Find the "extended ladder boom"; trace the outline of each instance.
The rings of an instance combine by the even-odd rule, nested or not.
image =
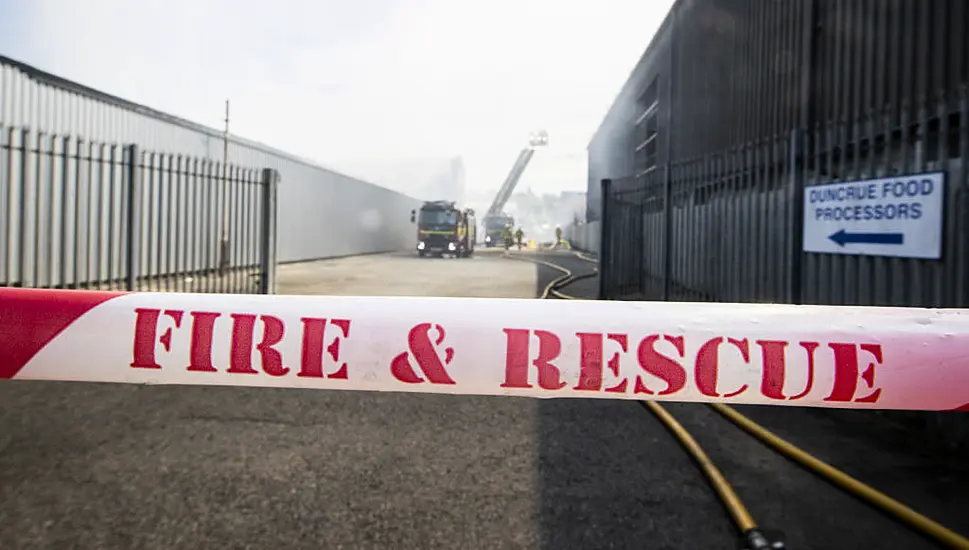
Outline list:
[[[486,216],[496,216],[501,214],[504,207],[511,196],[515,188],[530,160],[534,154],[534,149],[529,147],[522,150],[506,179],[496,196],[491,206],[488,210]]]

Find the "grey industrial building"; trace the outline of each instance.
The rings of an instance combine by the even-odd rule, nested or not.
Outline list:
[[[568,228],[574,243],[600,253],[600,298],[617,299],[894,306],[969,307],[969,1],[955,0],[677,0],[588,145],[589,166],[587,223]],[[945,179],[936,231],[940,233],[940,255],[931,259],[883,254],[806,252],[804,195],[814,185],[936,173]],[[950,444],[969,443],[969,424],[951,413],[906,416],[924,423],[924,429]]]
[[[587,227],[602,231],[605,297],[641,297],[664,299],[796,302],[831,304],[968,306],[969,302],[969,98],[969,4],[963,0],[677,0],[588,145]],[[804,188],[831,182],[929,172],[945,174],[942,257],[930,260],[872,256],[806,253],[801,250]],[[602,180],[610,180],[610,200],[603,213]]]
[[[30,281],[25,271],[46,272],[52,270],[51,261],[79,262],[65,242],[48,243],[42,228],[57,221],[39,218],[56,215],[53,209],[65,209],[73,198],[62,195],[45,180],[46,160],[42,163],[35,159],[55,156],[74,162],[72,155],[57,150],[65,138],[73,145],[99,143],[109,148],[135,145],[143,153],[169,155],[176,160],[221,162],[223,158],[224,133],[90,88],[5,57],[0,57],[0,144],[7,157],[0,166],[0,284],[57,285],[57,281]],[[394,250],[410,246],[413,236],[408,213],[420,203],[416,198],[354,178],[256,142],[230,135],[227,159],[234,168],[255,170],[272,168],[279,173],[277,248],[279,261],[295,261]],[[47,252],[33,253],[26,248],[44,245]],[[37,265],[25,266],[23,260]]]

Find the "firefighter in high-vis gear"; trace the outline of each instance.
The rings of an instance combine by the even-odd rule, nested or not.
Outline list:
[[[523,241],[524,233],[521,227],[520,227],[516,230],[515,235],[515,236],[517,243],[518,249],[521,250],[523,245]]]
[[[562,241],[563,233],[561,227],[556,227],[555,233],[556,239],[555,247],[558,247],[562,245]]]
[[[510,249],[513,244],[514,240],[513,235],[511,230],[511,226],[505,226],[502,232],[502,236],[506,250]]]

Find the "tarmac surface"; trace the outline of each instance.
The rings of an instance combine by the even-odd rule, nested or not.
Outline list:
[[[700,473],[664,428],[635,402],[204,387],[177,387],[6,381],[0,390],[0,548],[220,548],[295,549],[308,548],[545,548],[736,548],[734,527]],[[692,431],[765,527],[783,529],[791,549],[916,549],[936,547],[770,452],[704,406],[673,404],[668,409]],[[871,422],[871,415],[797,409],[747,407],[742,410],[796,443],[962,533],[969,533],[969,465],[922,445],[910,429]],[[533,297],[559,272],[483,251],[470,259],[421,259],[409,254],[380,255],[280,266],[279,293]],[[594,298],[595,278],[564,290],[579,297]],[[590,264],[556,254],[552,259],[579,273],[589,270]]]
[[[536,269],[532,266],[500,259],[500,252],[495,249],[478,249],[471,258],[435,257],[420,258],[414,253],[406,252],[350,257],[331,260],[280,265],[277,271],[277,294],[357,295],[533,298],[536,281]]]
[[[737,411],[822,460],[964,536],[969,536],[969,461],[966,456],[948,452],[944,443],[929,437],[917,422],[903,414],[797,407],[736,406]],[[781,530],[790,549],[916,549],[940,547],[775,453],[703,404],[669,403],[664,406],[689,430],[727,478],[758,523],[765,529]],[[684,548],[734,548],[722,539],[718,544],[712,534],[732,535],[732,526],[724,532],[721,528],[725,513],[719,518],[708,517],[708,506],[690,508],[679,498],[669,498],[666,512],[695,523],[696,529],[683,539]],[[616,406],[596,412],[599,425],[625,423],[633,430],[632,413],[639,413],[639,424],[634,428],[664,443],[672,439],[658,421],[642,407],[632,403],[609,403]],[[560,290],[579,299],[592,299],[598,295],[598,278],[590,277]],[[541,256],[578,274],[589,272],[594,265],[566,254]],[[578,407],[591,407],[586,416],[592,416],[594,403],[549,402],[546,407],[558,407],[575,413]],[[559,271],[541,267],[538,280],[540,289],[560,275]],[[683,459],[678,468],[692,469],[697,479],[703,474],[678,448]],[[648,491],[667,496],[663,482]],[[655,454],[650,455],[643,467],[654,468]],[[575,441],[576,451],[585,447],[581,441]]]

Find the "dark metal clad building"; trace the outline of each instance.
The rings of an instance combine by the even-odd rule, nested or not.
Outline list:
[[[602,221],[603,297],[848,304],[969,306],[969,90],[969,2],[958,0],[677,0],[589,145],[588,221]],[[945,183],[940,200],[941,249],[937,257],[894,254],[804,251],[804,195],[812,185],[938,173]],[[603,180],[608,180],[608,195],[603,202]]]

